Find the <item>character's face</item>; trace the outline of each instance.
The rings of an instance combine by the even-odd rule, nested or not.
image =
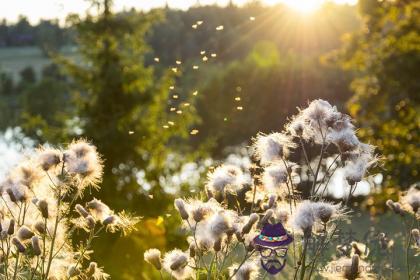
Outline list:
[[[278,273],[284,268],[286,261],[287,250],[288,250],[287,246],[271,247],[266,247],[258,245],[257,248],[260,254],[261,258],[261,264],[264,269],[269,273],[274,275]]]

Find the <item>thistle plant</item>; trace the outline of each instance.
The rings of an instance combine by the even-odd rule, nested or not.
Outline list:
[[[110,278],[96,262],[91,261],[92,247],[92,242],[102,231],[130,233],[139,219],[124,212],[116,213],[100,200],[94,199],[82,205],[80,201],[86,201],[84,195],[88,192],[99,189],[103,170],[102,160],[95,147],[84,140],[79,140],[71,143],[64,149],[42,147],[9,171],[7,176],[0,186],[1,193],[0,208],[0,278],[5,280],[28,279],[40,280],[53,279],[105,279]],[[81,241],[77,244],[73,244],[72,239],[77,236]]]
[[[161,278],[189,279],[252,279],[263,278],[268,274],[261,269],[261,257],[254,240],[265,225],[281,223],[293,239],[293,243],[289,245],[289,265],[293,271],[287,279],[309,279],[317,275],[321,257],[330,247],[343,220],[351,218],[349,206],[359,184],[367,174],[369,168],[377,162],[373,146],[359,141],[350,117],[337,111],[337,109],[324,100],[314,100],[287,123],[283,132],[276,132],[269,134],[258,134],[253,141],[250,153],[254,160],[253,165],[246,169],[235,166],[222,164],[209,172],[206,184],[198,196],[184,199],[177,198],[174,204],[182,219],[182,227],[187,233],[188,250],[183,251],[177,248],[162,255],[158,249],[151,249],[144,254],[145,260],[153,265],[161,274]],[[330,265],[339,264],[349,268],[340,276],[344,279],[365,279],[373,274],[361,272],[360,265],[366,263],[356,254],[331,261]],[[326,199],[326,191],[331,178],[337,169],[342,169],[348,190],[341,203],[335,203]],[[317,240],[315,250],[310,251],[308,246],[311,240]],[[328,158],[334,160],[326,166]]]

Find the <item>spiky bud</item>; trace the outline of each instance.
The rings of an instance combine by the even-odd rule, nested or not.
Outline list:
[[[95,273],[97,269],[97,263],[95,262],[90,262],[90,263],[87,269],[86,274],[88,277],[92,277]]]
[[[14,246],[15,246],[19,253],[24,253],[25,251],[25,247],[17,237],[13,237],[11,241]]]
[[[267,223],[272,216],[274,212],[272,211],[274,210],[270,209],[266,211],[264,216],[263,217],[260,221],[260,224],[263,225]]]
[[[189,216],[189,215],[185,207],[185,205],[184,200],[183,200],[179,198],[177,199],[175,199],[175,206],[179,212],[181,217],[183,220],[187,220]]]
[[[90,215],[88,216],[87,216],[85,220],[86,220],[87,225],[89,229],[94,229],[96,223],[94,218]]]
[[[242,235],[244,234],[248,234],[250,231],[253,225],[257,222],[259,218],[258,214],[254,213],[252,213],[249,218],[248,222],[243,226],[242,231]]]
[[[102,222],[104,226],[107,226],[113,224],[117,221],[117,217],[115,215],[111,215],[111,216],[106,217]]]
[[[82,217],[87,218],[88,215],[89,217],[89,212],[81,205],[80,204],[76,204],[75,207],[76,210]]]
[[[15,229],[15,220],[13,219],[11,219],[9,223],[9,226],[7,232],[8,235],[13,235],[15,230],[14,227]]]
[[[162,268],[161,256],[161,252],[157,249],[153,248],[148,250],[144,253],[144,260],[155,267],[157,270],[161,270]]]

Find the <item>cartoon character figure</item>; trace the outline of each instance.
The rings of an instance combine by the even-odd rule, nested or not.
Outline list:
[[[273,224],[268,223],[264,225],[262,230],[260,234],[254,238],[254,244],[255,248],[259,251],[261,258],[261,264],[264,269],[269,273],[273,275],[278,273],[285,267],[288,248],[288,245],[293,241],[293,237],[288,234],[281,223]]]

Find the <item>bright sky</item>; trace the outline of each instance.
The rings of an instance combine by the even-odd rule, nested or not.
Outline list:
[[[19,15],[24,15],[28,17],[31,22],[36,22],[41,18],[47,19],[56,18],[64,19],[68,13],[80,13],[86,10],[88,6],[88,1],[84,0],[0,0],[0,18],[5,18],[9,21],[16,21]],[[202,5],[212,4],[216,3],[220,5],[226,5],[230,0],[114,0],[116,10],[120,10],[133,7],[140,9],[148,10],[155,7],[163,7],[166,3],[172,8],[188,9],[187,8],[198,3]],[[303,12],[308,12],[314,10],[327,0],[262,0],[263,3],[270,5],[280,3],[284,3]],[[358,0],[328,0],[337,3],[342,3],[355,4]],[[235,4],[242,5],[250,0],[233,0]]]

